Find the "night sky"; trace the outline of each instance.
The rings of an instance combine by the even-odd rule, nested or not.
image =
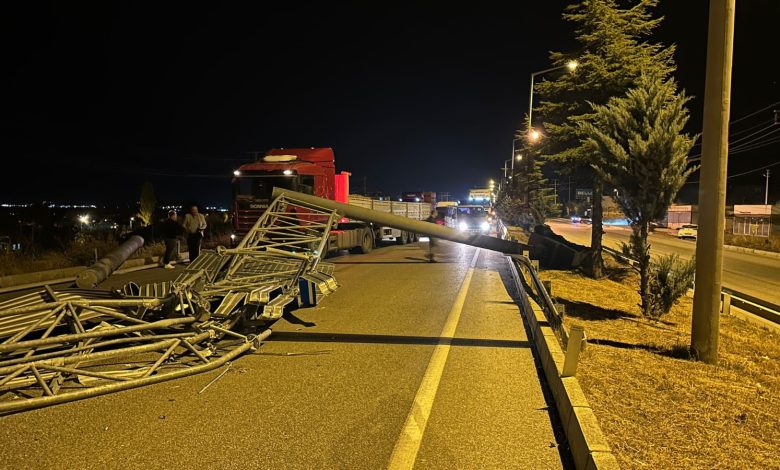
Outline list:
[[[471,186],[484,186],[510,156],[513,130],[520,127],[528,105],[529,73],[549,67],[548,51],[574,48],[572,27],[559,17],[568,0],[503,3],[471,2],[469,8],[455,7],[453,3],[419,2],[415,5],[369,2],[346,4],[286,2],[249,9],[226,4],[196,7],[186,3],[59,2],[48,7],[32,1],[3,11],[2,136],[1,202],[40,201],[122,203],[137,200],[144,179],[152,180],[160,202],[198,201],[203,204],[226,204],[230,199],[229,174],[252,152],[274,147],[327,146],[335,149],[337,169],[353,172],[353,184],[390,195],[409,190],[448,191],[459,197]],[[780,100],[777,22],[780,17],[780,0],[742,0],[738,2],[731,118],[736,119]],[[664,0],[659,11],[667,18],[655,37],[665,43],[677,42],[678,80],[696,99],[692,104],[691,132],[700,131],[706,47],[707,0]],[[732,156],[729,169],[732,175],[780,160],[780,144]],[[772,118],[771,109],[733,126],[736,131],[758,125]],[[763,197],[764,177],[758,172],[731,182],[759,186]],[[780,198],[780,166],[775,167],[772,187]]]

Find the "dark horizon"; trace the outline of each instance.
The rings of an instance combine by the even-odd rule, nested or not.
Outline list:
[[[527,108],[530,73],[549,67],[548,52],[574,49],[573,31],[559,16],[568,1],[463,9],[429,3],[419,6],[396,6],[378,15],[365,6],[266,7],[253,11],[222,5],[186,10],[169,5],[23,6],[5,16],[7,74],[1,80],[11,95],[4,109],[4,166],[0,203],[39,201],[127,204],[138,199],[143,181],[152,180],[158,200],[173,203],[229,204],[231,171],[253,152],[275,147],[334,147],[337,169],[353,173],[353,187],[363,187],[389,195],[411,190],[447,191],[458,199],[471,187],[485,186],[510,155],[513,131],[520,127]],[[780,15],[780,2],[758,0],[737,6],[731,114],[733,121],[780,100],[779,67],[764,50],[771,47],[774,22]],[[691,96],[689,133],[700,132],[706,51],[707,2],[663,2],[658,11],[666,17],[653,40],[677,44],[677,79]],[[777,161],[777,145],[732,155],[728,172],[735,175]],[[772,119],[771,109],[733,126],[737,133]],[[762,171],[730,180],[732,184],[763,188]],[[778,165],[770,182],[773,199],[780,198],[780,169]],[[696,192],[689,184],[682,195]]]

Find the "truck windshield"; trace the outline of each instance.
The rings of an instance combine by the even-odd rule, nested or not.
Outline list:
[[[484,207],[459,207],[457,208],[459,215],[466,216],[484,216],[486,213]]]

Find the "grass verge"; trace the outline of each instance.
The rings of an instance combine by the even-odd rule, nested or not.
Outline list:
[[[566,325],[583,325],[590,343],[582,356],[577,376],[608,440],[623,468],[779,468],[778,453],[780,446],[780,335],[732,317],[720,317],[720,361],[716,366],[690,360],[689,350],[692,299],[685,297],[657,323],[640,317],[636,275],[632,270],[610,265],[608,279],[596,281],[569,271],[542,271],[541,278],[552,281],[553,296],[566,306]]]

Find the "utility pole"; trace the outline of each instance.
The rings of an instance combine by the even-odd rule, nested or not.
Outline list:
[[[769,185],[769,181],[771,170],[767,169],[764,175],[766,179],[765,200],[764,205],[768,205],[768,197]]]
[[[704,102],[701,170],[699,196],[699,235],[696,248],[696,277],[692,320],[691,351],[698,359],[711,364],[716,363],[718,358],[719,325],[722,267],[722,256],[725,222],[725,202],[728,150],[728,136],[734,27],[735,0],[710,0],[706,76]]]

